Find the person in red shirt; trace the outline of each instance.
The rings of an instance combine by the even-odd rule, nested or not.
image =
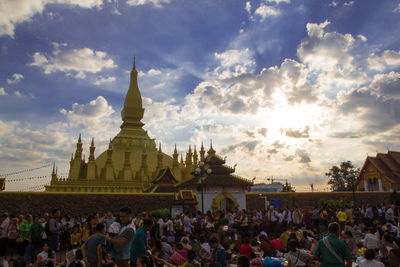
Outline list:
[[[250,258],[254,258],[254,252],[252,248],[249,244],[249,240],[247,238],[243,238],[243,240],[242,244],[240,248],[240,255],[244,255]]]

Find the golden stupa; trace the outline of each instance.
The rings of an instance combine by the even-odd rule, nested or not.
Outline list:
[[[108,149],[95,158],[94,151],[95,151],[94,138],[91,142],[89,157],[87,163],[82,154],[82,143],[81,136],[79,136],[75,153],[71,156],[69,174],[67,179],[58,178],[57,171],[53,167],[52,177],[50,185],[45,187],[47,192],[122,192],[131,193],[135,192],[139,193],[144,191],[151,186],[151,181],[155,180],[162,169],[169,168],[178,182],[182,182],[194,176],[192,174],[199,160],[204,160],[205,156],[205,151],[202,144],[199,157],[195,147],[193,153],[190,145],[184,163],[182,155],[179,163],[176,145],[172,158],[161,151],[161,144],[157,150],[155,139],[150,138],[147,133],[143,128],[144,124],[141,122],[144,112],[142,105],[142,99],[137,80],[138,73],[136,69],[134,60],[133,68],[131,72],[129,88],[125,98],[124,106],[121,112],[122,123],[120,132],[110,141]]]

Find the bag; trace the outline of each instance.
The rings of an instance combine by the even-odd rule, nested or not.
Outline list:
[[[343,265],[344,265],[344,260],[337,255],[337,254],[329,242],[326,236],[325,238],[324,236],[323,241],[324,245],[326,246],[332,255],[334,255],[339,262]]]
[[[176,252],[170,257],[171,262],[175,264],[173,265],[178,265],[176,266],[183,265],[186,261],[186,259],[180,254]]]

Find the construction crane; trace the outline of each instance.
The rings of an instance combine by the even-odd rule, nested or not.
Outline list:
[[[272,175],[271,178],[268,178],[267,176],[267,181],[271,181],[271,183],[272,185],[274,181],[284,181],[287,185],[288,181],[287,179],[280,179],[274,178]]]

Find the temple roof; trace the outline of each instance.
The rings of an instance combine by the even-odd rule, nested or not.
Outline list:
[[[254,184],[249,180],[233,174],[235,170],[234,168],[224,165],[225,162],[226,161],[216,154],[212,154],[207,156],[205,168],[207,169],[210,168],[213,172],[210,174],[205,174],[204,179],[204,184],[208,185],[233,186],[246,186]],[[196,175],[194,177],[177,185],[179,188],[192,187],[196,186],[201,184],[201,180]]]
[[[175,185],[179,182],[178,181],[174,176],[169,167],[168,167],[161,169],[155,179],[151,182],[152,184],[149,188],[145,190],[145,192],[158,193],[167,193],[178,192],[178,190]]]
[[[388,153],[377,153],[375,157],[368,156],[365,161],[358,177],[356,183],[357,185],[361,181],[362,175],[367,169],[370,164],[372,164],[378,172],[382,175],[386,177],[393,183],[400,183],[400,152],[388,151]]]
[[[251,181],[236,175],[223,175],[209,174],[211,175],[206,175],[204,179],[204,183],[205,185],[224,186],[245,186],[252,185]],[[182,188],[192,187],[197,186],[201,184],[201,180],[197,177],[194,177],[177,185],[177,187]]]

